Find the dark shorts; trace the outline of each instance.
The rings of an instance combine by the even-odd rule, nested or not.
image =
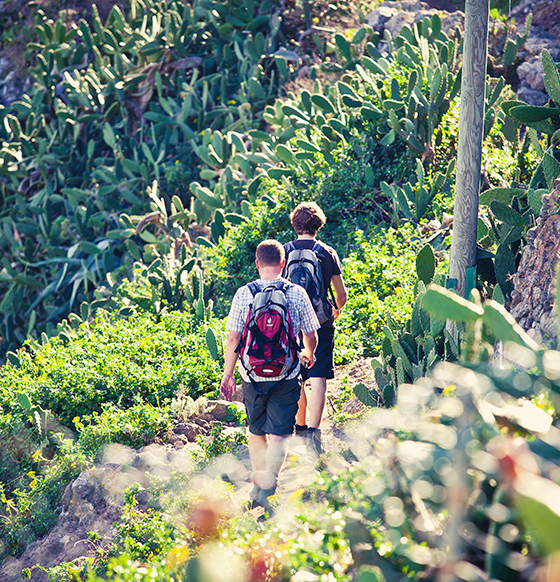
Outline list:
[[[276,382],[263,382],[255,383],[264,395],[260,396],[252,383],[242,380],[243,394],[243,399],[246,409],[249,425],[249,431],[253,434],[258,435],[271,434],[281,436],[286,436],[292,434],[295,423],[295,418],[298,408],[298,403],[301,392],[301,381],[299,377],[293,379],[281,381],[281,387],[269,393],[270,388],[274,386]]]
[[[317,330],[318,336],[318,344],[315,353],[316,360],[314,366],[309,369],[301,368],[302,371],[301,376],[303,381],[311,377],[331,379],[334,378],[334,327],[322,327]]]

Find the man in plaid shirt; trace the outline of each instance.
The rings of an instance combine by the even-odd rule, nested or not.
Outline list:
[[[276,492],[277,478],[286,456],[287,438],[292,435],[301,391],[300,366],[299,361],[292,372],[285,378],[269,378],[259,384],[257,392],[244,367],[240,366],[239,370],[242,380],[243,396],[249,423],[249,451],[253,469],[254,490],[251,494],[250,507],[263,506],[267,512],[272,512],[267,498]],[[273,284],[282,282],[290,285],[286,291],[286,299],[295,337],[302,331],[303,345],[300,358],[310,368],[315,362],[314,354],[317,343],[317,331],[320,325],[307,293],[302,287],[290,283],[280,277],[285,261],[284,247],[274,239],[260,242],[256,251],[256,265],[260,277],[256,282],[261,289]],[[219,390],[227,400],[231,399],[236,387],[234,371],[239,354],[237,350],[242,336],[253,296],[247,286],[242,286],[235,294],[226,324],[229,333],[224,358],[224,372]]]

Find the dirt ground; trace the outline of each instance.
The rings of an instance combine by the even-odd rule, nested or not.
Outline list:
[[[371,390],[377,390],[370,359],[360,359],[350,364],[337,367],[335,371],[335,378],[327,382],[327,401],[321,427],[323,448],[326,455],[330,453],[341,453],[349,448],[343,427],[337,426],[333,421],[333,416],[335,412],[334,404],[340,395],[343,384],[347,384],[351,387],[362,381]],[[283,501],[287,499],[295,492],[313,483],[316,477],[317,458],[310,455],[307,451],[305,439],[294,436],[289,442],[287,459],[279,476],[277,494],[272,502],[277,506],[281,506]],[[343,413],[355,414],[365,410],[365,406],[353,396],[342,408]],[[243,505],[249,498],[253,483],[249,481],[238,490],[237,497],[238,502]],[[264,512],[260,507],[251,512],[256,518]]]

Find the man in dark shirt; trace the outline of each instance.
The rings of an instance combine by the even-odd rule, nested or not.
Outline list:
[[[288,263],[290,249],[316,249],[319,255],[325,292],[333,284],[335,304],[332,308],[332,316],[322,324],[318,332],[319,339],[315,354],[316,364],[308,370],[302,367],[302,377],[304,384],[296,418],[296,434],[307,437],[308,449],[318,455],[322,453],[320,426],[325,405],[327,380],[334,378],[334,323],[347,299],[347,292],[342,275],[340,261],[336,252],[332,247],[316,240],[316,235],[326,222],[326,218],[320,207],[315,202],[305,202],[298,205],[290,215],[291,223],[298,236],[296,240],[285,246]]]

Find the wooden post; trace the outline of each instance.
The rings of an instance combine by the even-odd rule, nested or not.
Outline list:
[[[466,0],[460,111],[459,135],[453,225],[453,234],[450,261],[450,279],[456,280],[456,290],[461,296],[465,296],[467,271],[476,265],[476,236],[477,230],[484,118],[489,13],[489,0]]]

